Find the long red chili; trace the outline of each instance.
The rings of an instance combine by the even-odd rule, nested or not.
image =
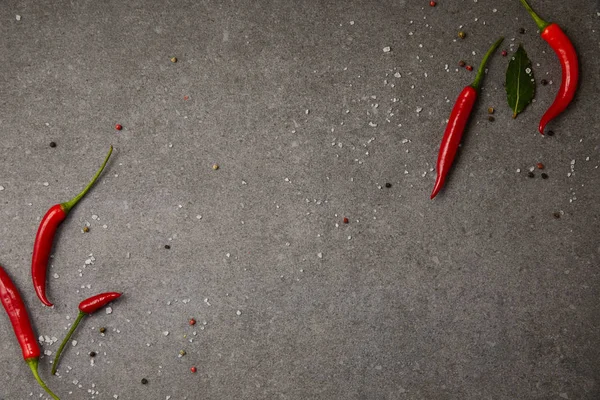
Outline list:
[[[488,60],[502,42],[504,38],[501,38],[495,42],[485,55],[480,65],[474,82],[470,85],[465,87],[459,95],[450,115],[449,121],[446,127],[439,151],[436,168],[437,174],[435,184],[430,197],[432,199],[436,196],[443,186],[453,162],[456,154],[465,128],[477,98],[483,77],[485,73],[485,68]]]
[[[67,202],[52,206],[43,217],[38,229],[35,240],[32,257],[32,265],[31,269],[33,284],[37,295],[44,305],[51,307],[53,305],[48,299],[46,295],[46,288],[47,266],[48,261],[54,240],[55,233],[59,225],[66,217],[70,211],[84,196],[90,189],[99,177],[107,163],[112,153],[113,147],[110,145],[110,149],[102,165],[88,184],[76,197]]]
[[[577,89],[579,78],[579,65],[577,53],[572,43],[568,37],[556,23],[549,23],[539,17],[528,4],[526,0],[521,0],[521,2],[535,21],[540,31],[542,37],[556,53],[560,61],[562,70],[562,78],[561,85],[554,101],[542,117],[539,124],[539,131],[543,136],[545,126],[565,110],[574,98]]]
[[[69,340],[83,318],[83,317],[96,311],[105,306],[112,301],[120,297],[122,293],[114,292],[106,292],[91,297],[82,301],[79,305],[79,313],[77,317],[57,351],[53,362],[52,373],[54,375],[58,367],[58,362],[66,344]]]
[[[28,316],[27,310],[23,301],[16,287],[4,269],[0,266],[0,299],[8,315],[18,341],[21,347],[23,356],[30,368],[35,378],[42,388],[55,400],[60,400],[46,385],[39,376],[38,369],[39,359],[41,351]]]

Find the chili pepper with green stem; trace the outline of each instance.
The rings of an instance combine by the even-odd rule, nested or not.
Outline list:
[[[47,386],[40,377],[38,371],[39,358],[41,353],[37,338],[34,332],[24,303],[16,287],[4,269],[0,266],[0,300],[8,315],[14,331],[22,350],[23,356],[30,368],[36,380],[43,389],[55,400],[60,400]]]
[[[485,68],[488,60],[502,42],[504,38],[501,38],[492,45],[483,58],[474,81],[471,85],[465,87],[459,95],[453,108],[447,125],[444,134],[440,148],[436,165],[437,175],[434,187],[430,197],[432,199],[436,196],[443,186],[453,162],[459,146],[464,131],[477,98],[478,94],[485,72]]]
[[[38,229],[34,243],[31,272],[34,288],[38,297],[44,305],[51,307],[53,305],[48,299],[46,295],[46,288],[47,266],[54,239],[55,234],[58,227],[66,217],[70,211],[84,196],[90,189],[99,177],[107,163],[112,153],[113,148],[111,145],[109,151],[102,165],[88,184],[78,195],[69,201],[52,206],[43,217]]]
[[[543,136],[545,126],[565,110],[574,98],[577,88],[579,80],[579,65],[577,53],[572,43],[568,37],[556,23],[550,23],[540,18],[529,5],[526,0],[520,0],[523,5],[534,20],[540,31],[541,37],[547,42],[557,55],[561,64],[562,72],[562,78],[559,90],[552,104],[541,118],[539,125],[539,131]]]
[[[79,313],[76,319],[73,323],[65,338],[58,349],[55,356],[52,369],[52,374],[54,375],[58,367],[58,362],[66,344],[76,329],[83,318],[85,316],[93,313],[105,306],[112,301],[118,299],[121,295],[121,293],[115,292],[106,292],[91,297],[82,301],[79,305]]]

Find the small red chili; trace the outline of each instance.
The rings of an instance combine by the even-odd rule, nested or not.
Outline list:
[[[467,65],[465,68],[469,71],[473,71],[473,67],[471,65]]]
[[[37,338],[34,332],[24,303],[16,287],[4,269],[0,266],[0,300],[9,317],[11,323],[15,334],[22,350],[23,357],[29,366],[36,380],[43,389],[55,400],[60,400],[47,386],[40,377],[38,371],[39,358],[41,353]]]
[[[46,295],[46,286],[47,266],[54,239],[55,234],[58,227],[66,217],[70,211],[84,196],[90,189],[99,177],[107,163],[114,147],[110,146],[110,149],[102,165],[88,184],[77,196],[67,202],[52,206],[46,213],[42,219],[35,238],[32,256],[32,264],[31,271],[34,288],[38,297],[44,305],[51,307],[53,305],[48,299]]]
[[[197,368],[195,367],[191,367],[190,369],[192,373],[196,373],[197,372]]]
[[[568,37],[556,23],[549,23],[539,17],[528,4],[526,0],[521,0],[521,2],[535,21],[541,33],[541,37],[546,41],[555,52],[558,57],[561,64],[562,72],[562,82],[556,97],[554,101],[542,117],[539,124],[539,131],[543,136],[545,126],[565,110],[574,98],[576,92],[579,79],[579,66],[577,53],[572,43]]]
[[[58,362],[66,344],[69,340],[83,318],[85,316],[93,313],[105,306],[112,301],[121,297],[121,293],[115,292],[106,292],[91,297],[82,301],[79,305],[79,314],[56,352],[51,372],[54,376],[58,367]]]
[[[483,58],[474,81],[471,85],[465,87],[459,95],[450,115],[449,121],[446,127],[440,148],[436,165],[437,175],[434,187],[431,196],[431,200],[436,196],[443,186],[455,157],[465,128],[477,98],[478,94],[485,71],[485,68],[488,60],[502,42],[504,38],[501,38],[492,45]]]
[[[115,127],[117,131],[118,129],[119,131],[122,130],[123,126],[122,128],[122,125],[118,124],[117,123]]]

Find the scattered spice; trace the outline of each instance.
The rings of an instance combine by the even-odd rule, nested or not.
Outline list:
[[[93,358],[94,357],[98,354],[94,351],[91,351],[89,354],[89,356]]]
[[[488,113],[490,114],[494,114],[495,111],[493,107],[489,107],[488,109]]]
[[[167,244],[167,245],[164,246],[164,248],[168,250],[169,248],[170,250],[171,246]]]
[[[490,115],[489,117],[488,115],[488,119],[490,122],[494,122],[495,120],[495,118],[494,117]]]
[[[461,67],[465,67],[466,65],[465,61],[461,60],[459,62],[459,66]]]
[[[178,61],[176,57],[171,57],[170,60],[172,63],[176,63]]]
[[[349,219],[346,217],[343,218],[343,223],[346,224],[348,224],[349,223]]]
[[[438,4],[434,1],[430,1],[429,5],[432,7],[434,7]]]
[[[559,219],[561,217],[561,213],[559,212],[554,212],[553,214],[554,218]]]
[[[188,97],[187,95],[182,98],[186,101],[189,99],[189,95]]]
[[[49,144],[51,148],[55,148],[57,146],[56,142],[52,141],[53,142],[49,142],[51,143]]]
[[[545,168],[544,164],[540,162],[536,164],[536,167],[541,170]]]
[[[509,54],[508,53],[507,50],[503,50],[501,53],[502,56],[505,57]]]
[[[459,31],[458,33],[458,37],[461,39],[465,39],[466,35],[467,34],[463,31]]]
[[[519,30],[520,35],[521,34],[525,34],[526,30],[525,32],[525,28],[521,27]]]
[[[101,327],[100,329],[99,327],[99,331],[100,333],[104,333],[106,332],[106,328],[105,327]]]
[[[554,136],[554,131],[550,130],[551,131],[546,132],[546,135],[549,136]]]
[[[183,357],[183,356],[187,355],[186,354],[185,350],[180,350],[179,353],[179,355]]]
[[[141,383],[145,385],[148,384],[148,380],[146,378],[142,378],[141,381]]]
[[[196,324],[196,320],[192,318],[192,319],[189,320],[189,325],[193,326],[194,325]]]
[[[473,67],[471,65],[467,65],[465,68],[469,71],[473,71]]]
[[[539,82],[544,86],[548,85],[548,80],[544,79],[543,79]]]
[[[196,373],[197,371],[196,367],[191,367],[190,370],[192,373]]]
[[[388,182],[388,183],[385,184],[386,189],[387,188],[391,188],[392,186],[392,184]]]
[[[121,128],[123,128],[121,124],[116,124],[115,129],[119,131],[123,129]]]
[[[546,173],[542,173],[541,175],[542,179],[548,179],[549,177],[550,176]]]
[[[531,172],[528,172],[527,176],[530,178],[534,178],[535,176],[535,174],[534,173],[530,171]]]
[[[83,228],[83,232],[86,233],[88,233],[90,230],[88,226],[84,226]]]
[[[219,165],[217,164],[213,164],[212,168],[213,170],[217,170],[219,169]]]

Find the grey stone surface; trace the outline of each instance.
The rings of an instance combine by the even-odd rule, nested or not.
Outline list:
[[[599,143],[599,10],[595,1],[531,1],[540,14],[559,22],[571,36],[581,56],[582,81],[574,105],[551,125],[554,137],[542,137],[536,132],[537,122],[554,97],[560,81],[560,65],[517,0],[440,0],[433,9],[427,1],[49,1],[0,1],[0,186],[0,262],[16,281],[28,305],[38,334],[61,340],[82,299],[102,291],[119,290],[126,294],[111,310],[86,318],[65,352],[56,378],[49,375],[53,355],[41,358],[40,373],[61,399],[216,399],[599,399]],[[460,58],[476,66],[487,48],[500,35],[507,37],[503,47],[513,51],[522,42],[532,60],[537,81],[546,78],[554,84],[537,88],[536,102],[514,121],[505,100],[504,74],[509,58],[495,55],[447,189],[430,202],[438,145],[455,96],[475,75],[457,67]],[[68,200],[81,189],[100,164],[110,143],[116,150],[100,182],[72,212],[59,231],[49,274],[48,293],[56,308],[44,308],[34,295],[30,276],[31,250],[39,219],[52,204]],[[0,399],[44,398],[24,362],[5,313],[0,313]],[[550,179],[525,176],[537,162],[543,162]],[[487,121],[489,106],[496,107],[495,122]],[[43,350],[55,352],[59,343],[44,343]],[[468,38],[456,39],[461,25]]]

